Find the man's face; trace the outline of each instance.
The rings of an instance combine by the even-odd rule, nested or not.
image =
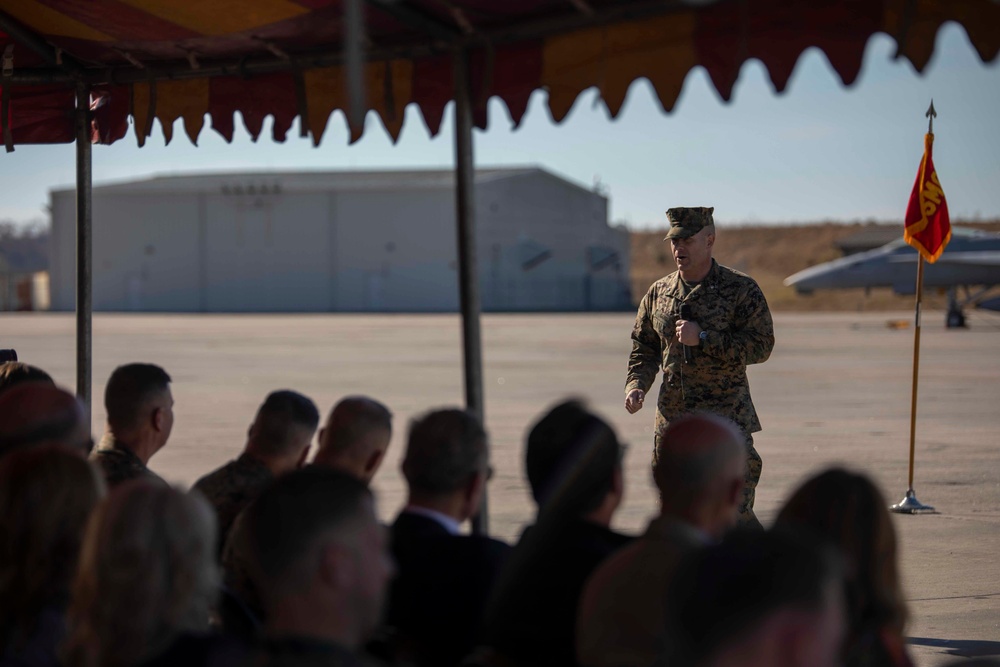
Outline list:
[[[687,238],[676,238],[670,239],[673,258],[679,270],[686,273],[691,272],[696,273],[707,269],[711,266],[712,252],[715,236],[706,228]]]
[[[369,637],[381,622],[389,583],[396,573],[396,566],[389,550],[386,529],[377,520],[372,502],[367,500],[363,527],[359,531],[356,554],[356,566],[358,575],[355,581],[355,608],[363,621],[364,636]]]
[[[171,391],[168,387],[156,400],[155,408],[159,410],[161,415],[160,420],[160,431],[161,447],[167,442],[171,434],[174,421],[174,415],[173,410],[174,402]]]

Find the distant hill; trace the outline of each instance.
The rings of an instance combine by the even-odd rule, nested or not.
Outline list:
[[[797,311],[852,310],[905,310],[913,308],[913,296],[897,296],[889,289],[873,289],[867,297],[864,290],[818,291],[808,296],[799,295],[782,283],[786,277],[800,270],[842,256],[836,241],[863,231],[896,227],[900,238],[903,233],[902,225],[878,225],[874,223],[842,223],[831,222],[809,225],[762,225],[731,227],[719,226],[714,255],[720,263],[750,274],[759,283],[773,310]],[[631,278],[633,299],[637,304],[653,281],[676,270],[668,246],[663,240],[665,229],[654,231],[637,231],[631,233]],[[1000,232],[1000,220],[973,223],[953,221],[953,225]],[[945,295],[934,290],[925,293],[926,307],[943,309],[946,303]]]

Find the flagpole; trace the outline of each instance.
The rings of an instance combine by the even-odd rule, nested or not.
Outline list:
[[[911,402],[910,436],[909,445],[909,469],[907,498],[911,497],[913,493],[914,479],[915,441],[917,405],[919,360],[921,328],[921,314],[924,261],[923,256],[919,254],[916,290],[915,324]]]
[[[896,513],[916,514],[921,513],[930,513],[935,511],[933,507],[921,503],[915,496],[914,485],[915,440],[918,386],[922,296],[924,277],[924,258],[922,253],[918,252],[918,264],[916,286],[915,319],[911,405],[909,453],[908,488],[903,500],[891,506],[890,510]],[[936,114],[932,102],[927,114],[929,121],[928,134],[933,135],[933,118]]]

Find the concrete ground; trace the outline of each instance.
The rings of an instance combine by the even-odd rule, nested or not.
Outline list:
[[[385,401],[395,413],[397,426],[389,458],[376,480],[382,517],[391,518],[405,500],[398,464],[409,418],[429,408],[462,403],[459,318],[453,315],[305,315],[301,316],[97,315],[94,321],[94,423],[100,436],[104,382],[116,364],[139,360],[162,364],[174,378],[176,425],[171,441],[150,466],[167,478],[184,485],[238,454],[256,408],[269,390],[287,387],[309,394],[324,412],[346,393],[366,393]],[[1000,318],[973,312],[968,330],[945,331],[942,312],[924,314],[917,426],[916,488],[918,499],[937,508],[938,515],[894,516],[901,543],[902,571],[912,619],[907,632],[918,666],[928,667],[969,656],[1000,656],[1000,325]],[[769,362],[750,369],[752,392],[765,430],[755,438],[765,466],[757,497],[758,514],[767,525],[785,497],[809,475],[831,464],[846,465],[874,476],[891,503],[902,498],[907,482],[913,332],[909,313],[849,314],[777,314],[777,345]],[[496,473],[489,490],[491,532],[512,540],[532,515],[520,461],[525,428],[548,406],[569,394],[585,398],[614,424],[630,448],[626,459],[628,496],[616,522],[622,530],[640,531],[656,509],[648,469],[653,417],[652,406],[631,417],[624,410],[622,389],[632,315],[542,314],[484,316],[486,414]],[[66,387],[74,387],[73,317],[65,314],[9,315],[0,316],[0,347],[16,347],[21,359],[46,368]]]

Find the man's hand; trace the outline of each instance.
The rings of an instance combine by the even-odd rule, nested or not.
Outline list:
[[[676,325],[676,336],[681,344],[691,346],[698,346],[700,342],[699,336],[702,331],[701,327],[696,322],[684,320],[677,320]]]
[[[625,402],[625,408],[630,414],[634,414],[642,408],[645,395],[644,391],[640,389],[634,389],[628,393]]]

